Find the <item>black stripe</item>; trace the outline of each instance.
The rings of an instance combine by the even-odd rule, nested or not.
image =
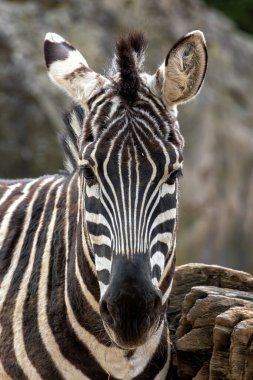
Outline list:
[[[82,291],[76,278],[73,274],[74,272],[74,264],[72,268],[72,265],[69,270],[69,277],[68,294],[73,311],[77,320],[82,327],[96,338],[98,342],[99,342],[105,346],[108,346],[108,337],[104,329],[101,317],[93,309],[83,295]]]
[[[2,327],[2,331],[0,345],[0,356],[4,366],[9,374],[15,379],[26,379],[22,371],[17,363],[13,348],[13,340],[12,317],[14,310],[17,296],[21,282],[27,268],[28,263],[34,237],[39,221],[39,212],[41,212],[43,204],[35,203],[32,213],[32,217],[23,244],[21,256],[17,267],[12,278],[11,284],[8,292],[0,315]],[[43,193],[50,188],[51,184],[41,189],[40,200],[43,199]],[[25,201],[29,202],[29,198]],[[46,229],[45,225],[44,232]]]
[[[159,281],[161,277],[161,269],[159,265],[155,264],[152,269],[152,271],[151,275],[152,279],[155,278]]]
[[[4,276],[8,270],[11,263],[12,258],[12,254],[14,251],[19,238],[22,232],[25,218],[27,213],[27,208],[40,182],[36,182],[29,190],[29,192],[25,199],[24,199],[14,211],[10,220],[9,227],[7,234],[2,244],[0,255],[1,260],[0,261],[0,284],[2,281]],[[15,200],[23,195],[23,193],[20,188],[17,193],[10,197],[6,203],[8,207],[4,212],[8,212],[8,209]]]
[[[168,272],[166,276],[164,278],[161,285],[160,286],[160,290],[162,291],[163,295],[169,287],[173,278],[175,269],[176,257],[174,253],[173,258],[171,264],[171,268]],[[167,260],[168,261],[169,257]],[[166,268],[166,263],[165,266]]]
[[[69,145],[69,141],[64,139],[64,141],[62,138],[62,146],[64,150],[65,162],[70,164],[72,168],[72,171],[76,170],[78,167],[78,163],[76,159],[76,157],[73,151],[73,147]],[[65,168],[69,171],[69,167],[65,164]],[[75,150],[75,147],[74,148]]]
[[[104,257],[110,260],[112,255],[112,248],[107,245],[103,244],[99,245],[95,244],[93,245],[94,249],[95,255],[99,257]]]
[[[110,234],[110,230],[103,224],[96,223],[88,221],[87,224],[88,230],[90,234],[97,236],[104,235],[110,239],[111,238]]]
[[[158,251],[161,251],[164,255],[165,256],[167,255],[168,251],[168,245],[162,242],[158,242],[152,246],[151,251],[151,255],[152,257],[154,253]]]
[[[27,184],[23,183],[25,184],[20,184],[6,199],[0,207],[0,223],[1,223],[8,209],[13,203],[17,198],[19,198],[22,193],[23,187]],[[0,186],[0,192],[1,190],[0,199],[1,199],[9,189],[9,187]]]
[[[42,220],[43,226],[38,239],[39,244],[37,246],[36,255],[26,298],[24,306],[23,323],[25,347],[30,360],[42,378],[44,379],[51,377],[57,380],[61,380],[63,379],[54,364],[53,359],[49,354],[43,342],[39,331],[38,320],[38,291],[39,281],[41,274],[41,263],[47,239],[48,228],[54,208],[58,206],[54,204],[57,188],[57,186],[50,195],[50,200],[46,207],[43,222]],[[60,283],[55,280],[54,285],[55,292],[53,301],[55,306],[56,304],[60,310],[59,300],[57,298],[57,290]],[[62,238],[61,240],[61,244],[55,246],[56,252],[54,252],[58,258],[57,254],[60,249],[62,257]],[[58,265],[53,274],[60,277],[60,273],[57,271],[62,267]],[[48,286],[51,286],[52,274],[50,271],[48,279]],[[62,219],[64,212],[64,208],[61,212],[61,219],[58,215],[57,226]],[[52,263],[53,253],[50,259],[50,270],[53,266]],[[58,204],[61,202],[64,203],[64,194],[63,194]],[[40,204],[44,204],[43,199]],[[46,191],[44,195],[46,199]]]
[[[91,352],[87,346],[83,344],[75,333],[68,319],[64,296],[65,288],[64,283],[61,282],[60,286],[51,286],[48,290],[49,301],[47,310],[49,322],[52,331],[62,353],[66,359],[70,361],[73,365],[89,377],[95,380],[106,380],[107,376],[102,368],[98,364],[92,356]],[[81,297],[81,292],[75,278],[75,269],[76,239],[80,240],[82,236],[78,233],[77,224],[77,213],[72,202],[77,196],[73,191],[76,185],[74,180],[71,188],[71,195],[70,208],[75,216],[70,219],[69,238],[68,237],[69,245],[68,280],[68,294],[76,316],[79,321],[86,329],[89,325],[90,330],[98,321],[97,317],[86,302]],[[56,222],[54,233],[54,241],[51,247],[51,255],[54,255],[54,246],[58,244],[57,239],[57,232],[59,227]],[[61,268],[62,275],[63,277],[63,268]]]
[[[110,280],[110,272],[106,269],[102,269],[104,270],[98,270],[97,272],[98,280],[102,282],[103,284],[108,285]]]
[[[53,63],[58,60],[64,60],[68,58],[70,50],[71,51],[77,50],[76,49],[65,41],[59,42],[61,43],[56,42],[52,42],[48,40],[46,40],[44,44],[44,55],[47,67],[48,68]]]
[[[162,222],[153,229],[151,234],[150,241],[151,243],[153,239],[154,239],[157,234],[162,233],[168,232],[173,233],[175,225],[175,219],[172,219]]]

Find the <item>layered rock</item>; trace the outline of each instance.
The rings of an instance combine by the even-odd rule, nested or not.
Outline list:
[[[173,359],[173,379],[183,380],[215,380],[219,379],[228,380],[249,380],[253,378],[253,277],[246,273],[217,266],[212,266],[197,264],[189,264],[177,268],[171,296],[171,302],[168,314],[168,319],[170,326],[174,350]]]

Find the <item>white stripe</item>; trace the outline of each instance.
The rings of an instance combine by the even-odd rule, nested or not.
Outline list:
[[[119,239],[119,248],[118,253],[122,252],[123,254],[124,250],[124,237],[122,223],[120,215],[121,215],[118,201],[115,189],[108,174],[108,169],[107,169],[111,154],[115,144],[115,142],[119,136],[123,134],[127,126],[126,122],[124,126],[119,132],[115,137],[115,138],[111,143],[107,156],[104,162],[103,169],[104,167],[104,175],[110,187],[114,197],[114,201],[116,206],[117,212],[117,217],[114,207],[114,205],[108,197],[108,201],[109,201],[114,211],[115,221],[119,221],[120,238]]]
[[[43,187],[54,180],[52,177],[40,182],[32,198],[29,203],[26,213],[25,219],[23,223],[23,227],[22,232],[19,238],[12,257],[11,263],[8,269],[8,271],[3,278],[0,289],[0,312],[1,310],[7,294],[15,271],[19,262],[22,251],[23,244],[25,239],[30,222],[32,214],[33,208],[34,203],[38,195]],[[20,202],[24,200],[28,193],[31,186],[37,181],[34,181],[28,184],[23,191],[23,196],[17,199],[18,200],[12,204],[17,204],[10,214],[11,216],[15,209],[20,203]]]
[[[133,244],[132,227],[132,202],[131,204],[132,196],[132,188],[131,190],[132,183],[131,179],[132,179],[131,173],[131,169],[132,157],[131,158],[129,147],[128,148],[128,159],[129,157],[128,164],[128,179],[129,183],[128,192],[128,210],[129,214],[128,221],[129,228],[130,244],[130,253],[133,253]]]
[[[164,271],[163,270],[161,278],[159,282],[159,287],[160,287],[163,281],[166,277],[168,273],[171,269],[171,265],[175,255],[176,242],[176,238],[174,235],[173,248],[172,246],[172,251],[168,260],[166,263]]]
[[[122,244],[123,248],[121,252],[127,255],[129,255],[129,244],[128,240],[127,221],[127,216],[125,198],[125,191],[122,174],[122,153],[127,136],[127,134],[122,142],[120,149],[118,153],[118,163],[119,177],[120,183],[121,195],[123,208],[124,228],[123,227],[124,240],[122,235],[121,239],[125,241],[125,247],[123,241]]]
[[[118,209],[116,213],[114,202],[113,204],[105,188],[102,183],[100,181],[101,196],[100,200],[104,207],[107,213],[110,218],[112,224],[112,228],[115,232],[114,237],[115,235],[115,251],[120,251],[119,246],[120,236],[119,227],[117,223],[117,217],[119,214]],[[98,147],[99,141],[99,139],[92,152],[91,157],[93,160],[95,164],[95,170],[98,171],[98,165],[96,159],[96,151]],[[119,131],[117,135],[115,136],[114,140],[111,141],[110,151],[112,150],[114,145],[113,144],[118,137],[124,131]],[[103,198],[104,196],[108,202],[109,202],[112,209],[113,215],[112,214]],[[116,119],[116,122],[124,117],[122,115]],[[105,166],[105,161],[104,164]]]
[[[141,225],[142,225],[141,235],[139,231],[138,238],[138,239],[142,241],[147,241],[144,237],[144,232],[145,226],[147,229],[147,224],[145,223],[147,212],[151,203],[156,195],[157,195],[157,192],[160,187],[163,180],[163,178],[162,177],[149,199],[146,205],[143,220],[140,218],[139,230]],[[139,122],[139,124],[142,124],[144,128],[145,127],[152,133],[154,138],[160,146],[164,154],[165,159],[165,163],[164,170],[165,168],[164,177],[166,177],[168,173],[167,173],[169,166],[170,159],[168,153],[165,148],[160,139],[157,138],[154,134],[151,128],[147,125],[141,119],[137,118]],[[139,141],[146,153],[147,157],[151,164],[154,170],[155,167],[155,172],[153,171],[151,179],[148,184],[145,192],[144,195],[142,203],[142,209],[146,201],[147,192],[148,192],[150,185],[153,180],[154,179],[157,172],[156,167],[156,165],[153,160],[150,156],[149,153],[142,142],[136,131],[136,135]],[[143,133],[143,131],[140,126],[136,122],[135,124],[136,128],[142,133]]]
[[[111,375],[116,378],[124,378],[128,371],[129,365],[127,360],[124,356],[124,351],[112,346],[108,347],[103,345],[90,333],[81,326],[77,320],[73,311],[70,303],[68,297],[66,297],[66,303],[68,318],[75,333],[83,344],[88,347],[91,353],[94,358],[105,371]],[[78,378],[74,377],[70,380],[75,380]]]
[[[97,184],[93,184],[95,185],[89,186],[87,184],[86,189],[86,193],[87,197],[91,198],[92,197],[96,197],[94,198],[99,199],[100,197],[99,185]]]
[[[119,97],[115,96],[114,98],[109,98],[108,100],[108,95],[106,92],[106,94],[98,99],[92,104],[92,108],[91,111],[92,113],[94,109],[99,101],[103,100],[99,106],[97,106],[96,112],[93,116],[92,123],[91,121],[91,126],[94,138],[96,140],[98,129],[101,123],[97,123],[97,119],[99,118],[101,108],[103,107],[110,102],[112,102],[111,108],[106,119],[114,121],[113,115],[116,111],[121,101]],[[107,128],[109,127],[108,125]]]
[[[158,346],[160,342],[162,335],[164,326],[164,322],[163,320],[159,328],[145,344],[136,349],[135,353],[131,356],[129,360],[130,364],[129,378],[131,379],[139,375],[144,369],[147,365],[157,349]]]
[[[108,237],[104,235],[100,235],[96,236],[96,235],[89,234],[91,242],[92,242],[94,246],[94,244],[99,245],[106,245],[110,247],[111,247],[111,241]]]
[[[134,146],[135,157],[136,167],[136,188],[135,195],[134,214],[134,253],[137,253],[138,249],[137,227],[137,210],[138,206],[139,188],[140,184],[139,171],[139,166],[140,164],[138,160],[137,150],[135,144]]]
[[[164,183],[163,185],[162,183],[161,192],[161,197],[163,197],[167,195],[168,194],[174,194],[175,190],[175,183],[170,185],[166,183]]]
[[[111,260],[108,259],[104,257],[100,257],[97,255],[95,255],[96,268],[98,272],[99,271],[105,269],[109,271],[109,274],[111,271]]]
[[[174,246],[168,261],[162,274],[161,278],[159,282],[159,288],[166,277],[169,271],[171,271],[171,266],[175,256],[175,251],[176,243],[174,240]],[[162,297],[162,305],[164,305],[166,303],[169,296],[171,292],[173,281],[173,277],[169,286],[166,290]]]
[[[100,185],[102,193],[109,203],[113,211],[113,218],[105,202],[103,202],[103,204],[106,210],[110,216],[112,221],[113,229],[117,238],[115,243],[118,243],[118,247],[116,246],[118,248],[118,252],[120,252],[120,240],[119,236],[123,237],[122,225],[120,217],[120,213],[119,206],[115,190],[113,185],[108,174],[107,166],[110,158],[111,153],[115,144],[115,142],[124,132],[127,127],[126,123],[123,128],[119,131],[115,137],[111,142],[108,153],[103,165],[105,179],[109,185],[114,197],[114,202],[111,200],[105,188],[101,181]],[[96,149],[94,149],[92,155],[93,160],[96,164],[96,168],[97,168],[97,164],[95,155],[96,153]],[[116,221],[119,219],[119,227]],[[123,118],[122,114],[120,118],[120,119]],[[115,208],[116,205],[116,210]]]
[[[81,288],[82,293],[84,297],[95,311],[99,314],[99,305],[97,301],[89,290],[84,282],[80,272],[80,269],[78,264],[77,245],[77,238],[75,244],[75,253],[76,251],[75,260],[75,274],[78,282]],[[77,221],[77,225],[79,225],[81,219],[81,225],[86,230],[83,219],[84,217],[84,213],[83,204],[84,206],[83,197],[83,190],[81,184],[81,179],[78,175],[78,206]],[[82,233],[81,239],[83,250],[94,275],[96,276],[96,270],[94,262],[91,260],[88,245],[86,241],[86,234]],[[68,236],[65,236],[65,243],[67,244],[68,240]],[[72,180],[69,188],[71,193]],[[66,272],[67,265],[65,271],[65,275],[67,276],[67,270]],[[66,249],[68,250],[68,246]]]
[[[102,299],[109,285],[107,284],[102,283],[104,282],[98,281],[100,290],[100,299]]]
[[[150,251],[154,245],[158,242],[161,242],[167,244],[169,246],[170,246],[172,234],[169,232],[166,232],[162,233],[158,233],[151,242],[150,247]]]
[[[85,233],[87,230],[86,221],[84,220],[85,216],[85,207],[83,186],[81,184],[81,179],[79,175],[77,179],[78,196],[77,205],[78,203],[77,221],[77,225],[79,225],[79,216],[80,214],[81,223],[81,227],[82,225],[84,231],[81,234],[81,240],[85,257],[94,275],[96,276],[96,269],[94,261],[91,259],[89,246],[88,245],[87,238]],[[73,180],[72,180],[70,185],[68,189],[68,193],[71,192],[71,188]],[[67,242],[68,240],[68,235],[67,237]],[[77,242],[76,240],[76,244],[77,246]]]
[[[169,329],[167,329],[167,350],[168,348],[167,355],[167,359],[165,364],[161,371],[158,373],[154,379],[155,380],[165,380],[167,377],[168,372],[170,367],[171,359],[171,343],[170,338]]]
[[[107,220],[104,216],[103,214],[99,213],[95,213],[87,212],[86,210],[85,217],[86,215],[86,220],[93,223],[98,225],[101,224],[107,228],[108,228],[109,231],[112,232],[111,230],[111,226],[109,224]]]
[[[42,213],[40,217],[39,223],[35,234],[27,268],[21,282],[19,292],[17,296],[15,307],[13,315],[13,323],[14,349],[16,357],[18,362],[25,374],[29,379],[34,379],[38,380],[42,379],[33,365],[28,356],[26,350],[24,341],[23,330],[23,310],[28,288],[29,282],[33,268],[36,254],[37,250],[38,238],[41,231],[45,226],[45,219],[44,221],[45,211],[53,189],[57,186],[60,181],[61,180],[57,180],[49,190],[47,194]]]
[[[82,131],[81,124],[80,126],[80,122],[74,110],[71,113],[71,118],[70,122],[71,128],[77,138],[78,139]]]
[[[160,111],[157,107],[155,103],[148,97],[142,94],[140,94],[140,98],[144,100],[147,104],[148,102],[152,108],[155,109],[155,110],[160,117]],[[168,120],[163,119],[164,126],[165,124],[169,132],[171,128],[171,125],[166,121]],[[142,109],[138,109],[139,112],[145,114],[150,118],[152,118],[151,117],[150,113],[148,113],[144,110]],[[157,104],[158,102],[162,109],[164,106],[161,101],[157,98],[156,97]],[[157,125],[157,120],[153,118],[152,117],[153,124],[156,125]]]
[[[15,183],[17,184],[10,185],[8,186],[8,190],[6,190],[6,191],[0,200],[0,205],[4,203],[9,196],[15,191],[15,189],[21,185],[21,183]]]
[[[79,284],[81,288],[82,293],[84,297],[88,302],[94,311],[98,314],[100,313],[99,310],[99,305],[98,303],[91,292],[88,289],[81,275],[77,260],[77,256],[76,258],[75,265],[75,273]]]
[[[53,213],[48,228],[45,247],[42,259],[38,293],[38,321],[40,334],[44,344],[56,367],[65,380],[87,380],[88,378],[79,370],[68,361],[62,354],[57,342],[56,341],[49,324],[47,312],[47,307],[48,301],[47,290],[49,271],[50,255],[52,240],[56,219],[57,212],[58,208],[56,207],[60,194],[61,187],[57,191],[53,208]],[[67,221],[68,219],[69,203],[66,206]],[[68,248],[68,240],[67,242],[66,251]],[[69,198],[69,191],[68,193],[67,192]]]
[[[67,144],[72,155],[76,163],[78,164],[79,160],[79,155],[77,149],[73,143],[69,138],[67,141]],[[72,163],[68,157],[67,158],[67,159],[69,162],[72,167]]]
[[[153,269],[154,265],[159,265],[160,269],[161,267],[161,273],[163,270],[165,261],[165,257],[163,253],[159,251],[156,251],[152,256],[150,260],[151,264],[151,270]]]
[[[159,224],[160,224],[165,222],[176,218],[176,212],[177,212],[176,208],[172,208],[174,209],[166,210],[166,211],[162,213],[157,216],[152,224],[151,228],[150,229],[150,236],[152,232]]]
[[[145,222],[145,218],[144,220],[143,214],[143,212],[145,216],[144,207],[146,201],[147,195],[147,194],[150,188],[150,186],[156,175],[157,171],[157,170],[156,166],[154,162],[151,158],[149,153],[142,141],[140,137],[140,135],[139,137],[136,131],[136,136],[144,151],[145,151],[146,157],[151,165],[152,169],[152,173],[149,181],[144,192],[141,207],[139,220],[138,233],[138,238],[137,236],[138,242],[138,252],[145,251],[146,251],[146,247],[143,246],[143,239],[141,239]]]
[[[5,216],[2,221],[0,229],[0,251],[5,238],[9,230],[9,224],[13,214],[21,202],[26,198],[29,193],[30,189],[34,183],[42,181],[40,180],[42,179],[37,179],[32,181],[25,185],[25,186],[22,190],[23,195],[18,197],[10,206],[5,214]]]
[[[116,224],[116,219],[114,222],[113,216],[108,207],[104,199],[104,195],[106,197],[109,195],[102,192],[101,193],[102,195],[100,200],[108,215],[111,225],[109,227],[110,232],[112,241],[111,240],[113,250],[116,251],[116,247],[118,246],[119,236],[119,232],[118,227]],[[103,224],[105,222],[105,218],[101,218]],[[113,211],[115,211],[114,208]]]
[[[163,306],[166,302],[171,292],[172,287],[173,283],[173,277],[169,286],[166,290],[166,291],[163,296],[162,299],[162,304]]]

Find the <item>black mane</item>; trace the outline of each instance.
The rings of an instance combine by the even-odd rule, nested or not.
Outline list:
[[[142,69],[142,64],[144,60],[144,54],[147,44],[146,40],[143,33],[133,32],[135,33],[131,33],[126,37],[121,38],[116,44],[116,62],[118,70],[120,74],[120,79],[117,85],[117,89],[118,93],[121,97],[127,101],[135,101],[137,93],[140,87],[140,78],[139,74]]]

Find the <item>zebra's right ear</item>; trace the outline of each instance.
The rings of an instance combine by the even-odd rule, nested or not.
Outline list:
[[[51,80],[70,95],[71,97],[80,102],[86,103],[96,90],[104,85],[108,81],[106,78],[90,69],[86,61],[79,51],[57,34],[53,33],[47,33],[45,38],[44,49],[44,54],[49,76]]]
[[[196,96],[200,90],[206,73],[207,63],[207,52],[205,40],[203,33],[197,30],[187,34],[177,42],[169,52],[165,60],[151,80],[151,86],[157,94],[161,96],[166,103],[171,106],[184,103],[190,100]]]

